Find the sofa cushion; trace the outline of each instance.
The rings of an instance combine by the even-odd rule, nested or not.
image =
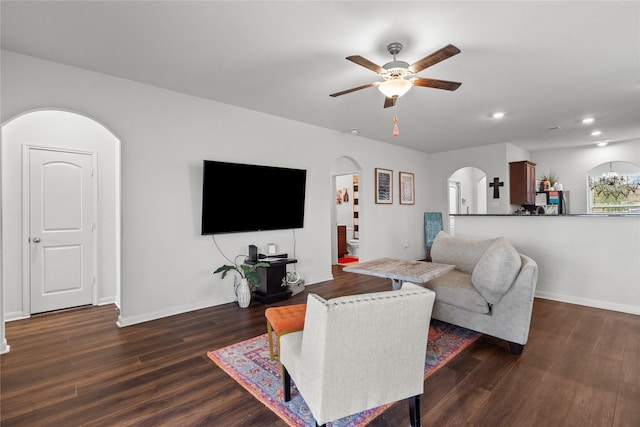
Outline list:
[[[434,240],[431,252],[432,262],[456,265],[456,269],[464,273],[472,274],[475,266],[485,252],[497,239],[474,239],[457,237],[443,231],[440,231]]]
[[[492,304],[497,304],[505,293],[509,290],[520,270],[522,261],[519,254],[507,240],[501,237],[496,240],[484,253],[474,268],[471,279],[472,284],[487,301]]]
[[[471,275],[457,270],[452,271],[425,283],[425,287],[433,290],[436,294],[436,302],[443,302],[459,308],[478,313],[484,314],[489,313],[490,310],[487,302],[471,283]]]

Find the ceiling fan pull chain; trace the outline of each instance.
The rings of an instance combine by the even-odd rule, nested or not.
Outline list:
[[[399,132],[398,123],[397,125],[398,119],[396,114],[393,119],[394,126],[393,127],[393,136],[399,136]]]

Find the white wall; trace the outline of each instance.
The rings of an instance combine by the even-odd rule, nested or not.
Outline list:
[[[602,163],[612,161],[621,161],[633,163],[640,166],[640,140],[613,143],[605,147],[599,147],[592,145],[571,149],[537,151],[531,153],[531,159],[536,165],[536,173],[538,177],[553,170],[559,177],[559,181],[563,186],[563,191],[570,191],[570,214],[582,214],[587,213],[587,201],[586,176],[591,169]]]
[[[552,171],[559,175],[559,182],[563,184],[563,189],[570,192],[570,206],[572,214],[587,214],[586,174],[589,170],[602,163],[612,161],[623,161],[633,163],[640,166],[640,139],[626,142],[613,143],[605,147],[599,147],[592,145],[573,148],[528,152],[510,144],[495,144],[479,147],[433,154],[429,155],[429,210],[448,212],[448,197],[446,180],[455,171],[463,167],[471,166],[484,170],[487,175],[487,187],[495,175],[505,182],[505,186],[500,188],[500,199],[492,199],[493,189],[487,189],[487,214],[508,214],[515,210],[509,204],[509,188],[508,163],[513,161],[528,160],[536,163],[536,177]]]
[[[448,178],[457,170],[464,167],[474,167],[486,172],[487,185],[492,182],[494,177],[498,177],[505,185],[499,188],[500,198],[493,199],[493,188],[488,189],[486,193],[488,214],[501,214],[510,213],[509,196],[508,162],[513,160],[508,158],[508,148],[512,145],[500,143],[467,149],[431,154],[428,160],[428,192],[429,196],[428,211],[448,213]],[[445,229],[449,228],[449,219],[447,215],[443,215],[443,225]]]
[[[533,258],[538,264],[539,273],[535,296],[583,305],[635,314],[640,314],[640,264],[637,257],[640,252],[640,216],[617,217],[583,216],[457,216],[456,221],[456,236],[483,238],[502,236],[509,240],[518,251]]]
[[[121,142],[122,170],[122,288],[120,324],[125,325],[199,308],[234,301],[232,286],[211,275],[214,269],[227,261],[217,251],[210,237],[200,236],[202,159],[211,159],[308,169],[305,227],[295,231],[297,269],[308,284],[331,279],[331,210],[334,205],[331,172],[332,162],[341,156],[352,157],[363,169],[360,179],[360,198],[364,212],[361,226],[369,235],[361,243],[362,254],[370,259],[383,256],[415,259],[424,258],[423,215],[427,205],[427,155],[419,152],[174,92],[134,82],[9,52],[2,50],[2,122],[29,110],[51,107],[79,112],[104,123]],[[246,253],[248,244],[263,245],[270,242],[277,243],[282,251],[292,253],[294,241],[291,230],[215,236],[217,243],[228,257]],[[394,170],[394,205],[376,205],[373,199],[375,166]],[[416,173],[416,204],[399,206],[396,176],[400,170]]]

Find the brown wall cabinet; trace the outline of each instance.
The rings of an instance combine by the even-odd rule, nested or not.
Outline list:
[[[536,164],[528,161],[509,162],[510,176],[510,203],[516,205],[534,204],[536,195],[535,180],[536,174],[535,170]]]

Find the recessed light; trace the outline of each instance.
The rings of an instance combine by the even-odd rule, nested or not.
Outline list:
[[[595,144],[599,147],[603,147],[608,145],[608,142],[606,141],[600,141]]]
[[[594,122],[594,118],[590,117],[586,117],[588,118],[584,118],[582,121],[583,124],[590,124]]]
[[[350,131],[351,134],[354,135],[358,135],[359,133],[359,129],[357,128],[351,128]]]
[[[591,132],[591,136],[598,136],[602,134],[603,133],[599,130],[593,130],[595,131]]]
[[[497,111],[499,112],[494,112],[492,115],[492,117],[496,119],[500,119],[504,117],[505,115],[505,113],[503,112]]]

